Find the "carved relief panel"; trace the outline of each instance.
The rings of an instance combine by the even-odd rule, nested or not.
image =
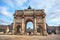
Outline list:
[[[16,19],[15,23],[16,22],[18,24],[22,23],[22,19]]]
[[[41,18],[37,18],[37,23],[42,23],[43,21]]]
[[[24,15],[33,15],[34,14],[33,11],[29,11],[31,10],[27,11],[24,11]]]

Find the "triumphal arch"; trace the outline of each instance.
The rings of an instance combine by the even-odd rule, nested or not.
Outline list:
[[[43,9],[39,10],[31,9],[31,7],[27,8],[29,9],[20,10],[16,10],[14,16],[13,31],[13,34],[18,34],[16,33],[21,34],[23,34],[21,35],[26,34],[26,23],[30,21],[32,22],[34,26],[33,29],[33,33],[34,35],[37,34],[37,28],[40,27],[40,35],[46,35],[46,18],[45,17],[46,15]]]

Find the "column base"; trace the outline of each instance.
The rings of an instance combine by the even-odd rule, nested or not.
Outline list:
[[[35,31],[34,30],[33,35],[37,35],[37,32]]]
[[[21,31],[21,35],[24,35],[25,34],[24,31]]]
[[[15,29],[13,29],[12,32],[13,35],[17,34],[16,33]]]
[[[15,33],[15,31],[13,29],[12,32],[13,36]]]
[[[46,31],[44,31],[43,36],[47,36],[48,35]]]

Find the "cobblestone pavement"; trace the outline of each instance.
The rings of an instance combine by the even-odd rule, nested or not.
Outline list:
[[[28,36],[24,35],[0,35],[0,40],[60,40],[60,35],[54,35],[42,36],[30,36],[26,35]]]

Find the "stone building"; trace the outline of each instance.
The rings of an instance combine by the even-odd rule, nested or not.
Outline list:
[[[46,35],[47,34],[46,29],[46,18],[45,17],[46,15],[43,9],[39,10],[41,9],[38,10],[32,9],[31,8],[29,5],[28,9],[20,10],[16,10],[14,16],[13,31],[13,34],[26,34],[27,33],[26,30],[26,26],[27,22],[32,22],[34,26],[33,29],[33,33],[34,35],[37,34],[37,28],[40,28],[40,35]]]
[[[0,25],[0,32],[6,33],[7,25]]]
[[[47,29],[47,33],[50,34],[48,33],[52,34],[50,33],[59,34],[60,34],[60,26],[48,26],[46,23]]]
[[[10,31],[12,34],[13,24],[10,25],[0,25],[0,32],[3,32],[5,34],[9,34]]]

